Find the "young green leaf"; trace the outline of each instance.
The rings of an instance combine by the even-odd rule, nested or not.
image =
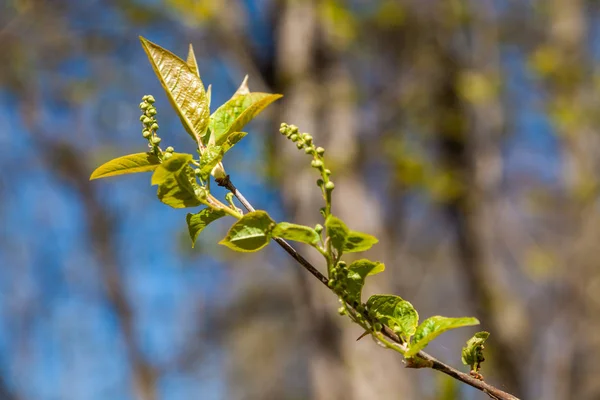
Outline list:
[[[247,132],[234,132],[230,134],[225,142],[221,147],[223,148],[223,153],[226,153],[236,144],[248,134]]]
[[[194,140],[200,142],[200,138],[205,132],[209,122],[210,112],[204,87],[198,75],[189,64],[165,49],[141,37],[139,38],[156,74],[165,90],[171,104],[178,114],[186,130]]]
[[[151,185],[158,185],[164,182],[168,178],[172,176],[175,172],[179,171],[193,159],[193,157],[191,154],[179,153],[173,153],[172,157],[167,160],[160,165],[160,168],[157,168],[153,174],[151,180]]]
[[[337,251],[340,256],[343,252],[345,245],[349,232],[349,230],[342,220],[330,214],[325,222],[325,226],[327,230],[327,234],[330,239],[332,247]]]
[[[192,248],[194,247],[198,236],[204,228],[214,221],[225,216],[227,214],[221,210],[217,210],[210,208],[206,208],[195,214],[188,213],[186,217],[186,221],[188,226],[189,233],[192,243]]]
[[[462,350],[462,357],[461,357],[463,364],[470,366],[472,371],[478,372],[480,368],[480,364],[485,360],[483,353],[485,340],[486,341],[490,335],[487,331],[478,332],[466,342],[466,346]]]
[[[245,215],[239,220],[233,224],[225,238],[218,243],[224,245],[233,250],[243,252],[252,252],[260,250],[267,245],[272,236],[272,233],[275,223],[265,211],[255,211]]]
[[[196,194],[201,190],[196,181],[194,173],[192,169],[188,164],[192,160],[192,155],[188,154],[174,154],[171,158],[162,163],[155,171],[151,180],[152,185],[159,185],[157,193],[158,198],[164,203],[174,208],[179,208],[194,207],[202,204]]]
[[[116,158],[105,163],[96,169],[90,176],[90,180],[125,174],[129,174],[143,172],[147,172],[155,170],[160,164],[160,160],[153,154],[149,153],[137,153]]]
[[[361,303],[361,294],[364,283],[367,276],[376,274],[385,270],[384,264],[380,262],[376,262],[365,259],[363,259],[352,262],[348,268],[349,270],[346,283],[347,285],[347,291],[350,301],[353,302]]]
[[[209,177],[213,169],[221,160],[223,156],[223,150],[221,146],[208,146],[203,153],[200,160],[200,176],[202,180],[206,181]]]
[[[411,303],[398,296],[392,295],[372,295],[367,302],[367,306],[369,310],[369,314],[374,313],[376,318],[391,328],[407,342],[417,329],[419,317],[417,312],[414,308]]]
[[[471,317],[451,318],[439,316],[434,316],[427,319],[420,324],[412,338],[409,350],[406,355],[408,357],[412,357],[427,346],[431,341],[441,334],[449,330],[462,327],[476,325],[480,322],[475,318]]]
[[[174,208],[181,208],[196,207],[202,204],[198,197],[198,195],[202,189],[199,186],[195,180],[194,172],[190,166],[185,165],[181,170],[175,173],[158,186],[157,195],[160,201]]]
[[[365,251],[369,249],[378,242],[377,238],[371,235],[355,231],[350,231],[346,239],[344,246],[344,252],[360,252]]]
[[[211,132],[217,145],[221,145],[225,143],[231,133],[240,131],[243,127],[255,117],[270,104],[276,100],[282,97],[282,95],[256,92],[250,93],[245,83],[243,83],[233,97],[220,107],[211,115],[209,124]],[[248,82],[246,77],[244,82]]]
[[[320,240],[320,236],[313,228],[306,226],[294,224],[286,222],[279,222],[275,227],[273,231],[273,236],[278,237],[285,239],[306,243],[311,245],[316,243]]]
[[[373,245],[378,242],[378,239],[371,235],[348,229],[344,222],[332,215],[329,215],[326,221],[325,225],[327,229],[327,234],[330,238],[333,248],[336,249],[339,255],[346,252],[358,252],[368,250]]]

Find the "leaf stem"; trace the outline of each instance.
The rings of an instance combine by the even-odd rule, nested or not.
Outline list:
[[[421,351],[412,358],[407,360],[407,367],[414,368],[432,368],[479,390],[487,394],[490,398],[498,400],[519,400],[518,398],[495,387],[481,380],[477,379],[442,362],[427,353]],[[401,353],[400,349],[406,346],[403,340],[395,334],[393,330],[384,324],[380,333],[376,333],[356,320],[359,314],[368,321],[369,317],[367,313],[361,313],[349,304],[346,304],[346,309],[349,313],[354,321],[358,323],[366,329],[370,330],[373,336],[385,345]],[[286,241],[276,237],[272,239],[279,244],[287,253],[319,280],[329,289],[328,284],[329,280],[308,261],[304,258]],[[215,180],[219,186],[224,187],[234,195],[249,212],[256,211],[251,204],[239,191],[231,181],[229,175],[222,178]]]

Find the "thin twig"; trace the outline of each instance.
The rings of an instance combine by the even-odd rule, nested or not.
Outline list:
[[[487,394],[490,398],[498,400],[519,400],[518,398],[495,387],[481,380],[477,379],[442,362],[427,353],[420,351],[415,358],[407,362],[407,367],[412,368],[432,368],[479,390]],[[319,271],[308,261],[303,257],[286,241],[280,238],[274,238],[274,240],[293,258],[326,286],[328,287],[328,278]],[[224,187],[234,195],[249,212],[256,211],[250,202],[240,193],[227,175],[225,178],[215,180],[219,186]],[[382,334],[394,342],[400,345],[405,343],[396,335],[392,329],[383,324]],[[352,305],[348,305],[348,309],[357,316],[359,313]],[[368,314],[363,316],[368,318]]]

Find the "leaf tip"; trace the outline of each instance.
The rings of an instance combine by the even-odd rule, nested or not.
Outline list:
[[[248,85],[249,74],[246,74],[240,86],[237,90],[235,94],[238,95],[242,95],[249,94],[250,92]]]

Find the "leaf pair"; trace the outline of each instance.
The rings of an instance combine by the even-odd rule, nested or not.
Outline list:
[[[405,354],[406,357],[413,357],[439,335],[449,330],[457,328],[479,324],[478,319],[470,317],[452,318],[440,316],[434,316],[427,319],[418,325],[419,317],[417,312],[410,302],[404,300],[398,296],[392,295],[375,295],[370,297],[367,303],[369,314],[394,330],[408,345],[408,350]]]
[[[292,240],[309,244],[314,244],[320,240],[319,234],[311,227],[284,222],[276,224],[265,211],[256,211],[245,214],[242,218],[232,225],[226,237],[219,243],[228,247],[236,251],[245,252],[252,252],[260,250],[268,244],[271,238],[276,237]]]
[[[141,41],[155,72],[159,79],[172,105],[178,114],[188,133],[202,146],[201,138],[205,136],[208,128],[210,128],[210,136],[205,144],[214,144],[218,146],[223,146],[228,143],[223,149],[225,153],[246,134],[236,135],[243,127],[274,101],[282,97],[282,95],[265,93],[251,93],[247,85],[248,77],[246,77],[232,98],[210,115],[209,106],[210,99],[205,90],[199,75],[196,59],[191,46],[189,52],[187,62],[165,49],[141,37]],[[234,140],[228,141],[233,134],[237,136]]]
[[[331,246],[336,250],[339,258],[343,253],[358,252],[365,251],[369,249],[378,242],[377,238],[371,235],[351,230],[345,225],[343,221],[333,215],[329,215],[325,223],[327,230],[327,234],[331,241]]]
[[[466,342],[466,346],[462,350],[462,355],[461,359],[463,364],[471,366],[471,371],[478,372],[480,368],[480,364],[485,360],[483,352],[484,348],[484,342],[489,338],[490,332],[482,331],[478,332]]]

